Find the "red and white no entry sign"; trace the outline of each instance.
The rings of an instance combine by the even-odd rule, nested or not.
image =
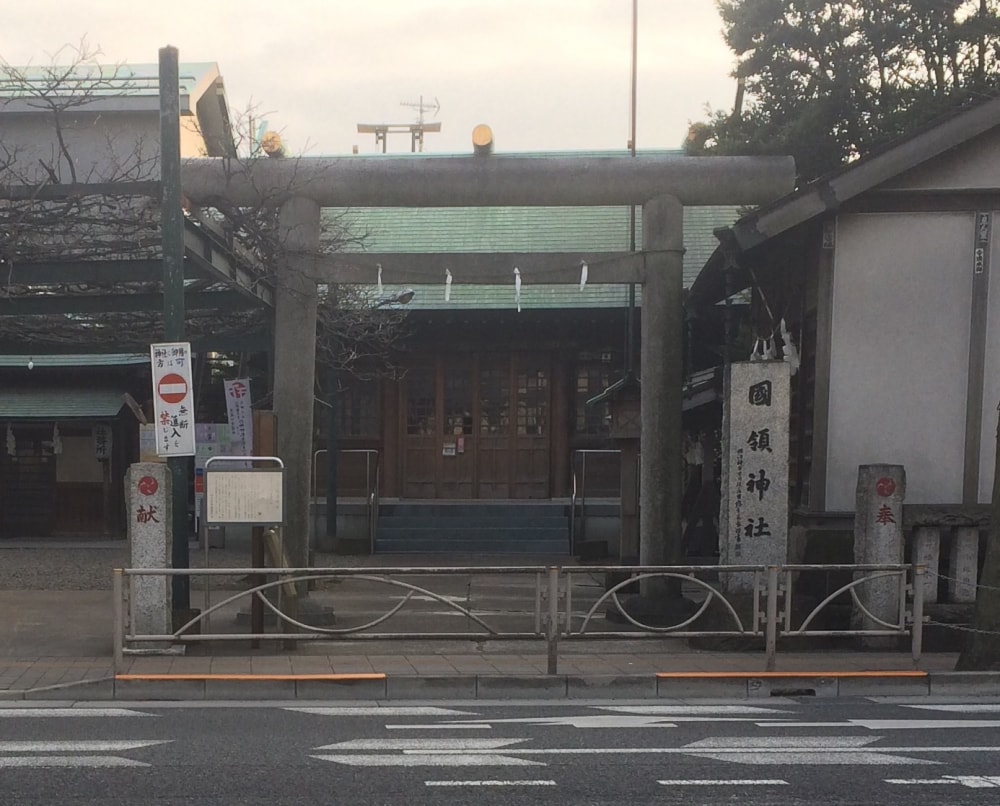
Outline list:
[[[171,404],[176,404],[182,402],[188,394],[188,385],[186,379],[180,375],[175,373],[170,373],[163,376],[157,385],[157,392],[160,398],[165,402]]]

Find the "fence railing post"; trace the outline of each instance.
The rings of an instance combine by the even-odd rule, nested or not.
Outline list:
[[[765,622],[766,666],[767,671],[773,671],[776,665],[777,615],[778,581],[779,571],[778,566],[767,566],[766,624]]]
[[[113,571],[113,671],[115,675],[121,672],[123,661],[124,625],[123,604],[123,569],[116,567]]]
[[[548,648],[548,654],[547,673],[551,675],[557,674],[558,658],[559,618],[559,568],[551,566],[548,570],[548,618],[546,628],[546,633]]]
[[[913,662],[915,666],[919,664],[922,652],[922,635],[924,600],[924,585],[926,568],[922,565],[916,565],[913,569],[913,604],[911,634],[912,643],[911,648]]]

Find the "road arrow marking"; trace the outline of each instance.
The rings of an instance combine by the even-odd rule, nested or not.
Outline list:
[[[901,707],[913,709],[960,713],[995,713],[1000,712],[1000,704],[951,704],[926,705],[908,704]]]
[[[150,767],[150,764],[125,758],[113,756],[18,756],[0,757],[0,768],[34,768],[57,767],[82,767],[97,768],[120,767]]]
[[[599,706],[597,710],[621,713],[668,716],[672,717],[685,716],[702,716],[727,715],[732,716],[751,715],[788,714],[787,710],[738,705],[705,706],[641,705],[639,706]]]
[[[286,707],[281,710],[324,716],[393,716],[397,717],[410,716],[474,716],[476,711],[465,711],[439,707],[423,706],[406,707],[396,706],[381,707],[375,706],[333,706],[331,707]]]
[[[311,755],[312,758],[350,766],[369,766],[378,767],[395,766],[404,767],[427,766],[545,766],[544,762],[538,762],[500,755],[482,754],[424,754],[410,753],[401,755],[365,754],[322,755]]]
[[[0,707],[0,718],[57,718],[80,717],[153,717],[157,715],[134,710],[121,708],[25,708],[21,707],[13,708]]]
[[[668,721],[665,717],[621,715],[579,715],[563,717],[538,717],[503,719],[471,722],[457,721],[443,723],[443,727],[459,728],[464,727],[482,727],[488,729],[497,724],[526,724],[530,725],[574,727],[580,729],[658,728],[676,728],[675,720]],[[408,727],[400,725],[389,725],[385,727],[397,729]]]
[[[446,751],[450,752],[495,750],[512,746],[526,741],[526,739],[514,738],[510,739],[450,738],[422,738],[418,739],[355,739],[317,747],[313,750],[327,751],[331,750],[344,751],[348,750],[413,751]]]
[[[971,788],[1000,788],[1000,776],[945,776],[939,779],[885,779],[885,783],[897,785],[959,785]]]
[[[174,740],[77,740],[73,741],[0,741],[0,753],[32,753],[45,752],[56,753],[79,752],[120,752],[169,743]]]
[[[744,764],[765,765],[877,765],[896,764],[929,765],[939,762],[892,755],[870,745],[882,737],[808,737],[783,736],[749,740],[744,737],[712,737],[687,744],[683,749],[700,758]]]

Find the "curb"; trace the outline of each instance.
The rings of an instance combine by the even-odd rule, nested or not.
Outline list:
[[[23,700],[127,701],[166,700],[527,700],[555,699],[616,700],[719,698],[925,696],[1000,697],[1000,672],[930,672],[911,670],[905,671],[819,672],[661,672],[654,674],[622,675],[545,674],[391,675],[380,673],[334,674],[122,674],[29,689],[0,691],[0,701]]]
[[[326,674],[124,674],[30,689],[0,691],[0,701],[21,700],[133,701],[224,700],[514,700],[553,699],[620,700],[712,698],[748,699],[776,697],[952,696],[973,697],[1000,697],[1000,672],[938,672],[900,671],[814,672],[668,672],[634,675],[531,674],[392,675],[382,673]]]

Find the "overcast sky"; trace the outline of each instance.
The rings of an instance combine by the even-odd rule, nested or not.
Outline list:
[[[441,133],[426,135],[425,152],[463,153],[471,150],[471,130],[485,122],[495,131],[496,152],[534,150],[623,149],[628,145],[632,0],[240,0],[152,2],[148,0],[35,0],[29,3],[5,3],[0,31],[0,55],[10,64],[48,64],[58,48],[86,37],[108,63],[156,63],[160,46],[177,46],[181,61],[217,61],[234,111],[255,104],[295,153],[328,154],[375,152],[374,135],[356,133],[357,123],[412,123],[418,112],[402,102],[440,103],[440,111],[426,113],[425,120],[441,123]],[[637,143],[638,148],[678,148],[691,121],[705,118],[704,107],[729,108],[734,98],[733,56],[724,44],[714,0],[639,0]],[[408,134],[388,138],[391,152],[410,151]]]

